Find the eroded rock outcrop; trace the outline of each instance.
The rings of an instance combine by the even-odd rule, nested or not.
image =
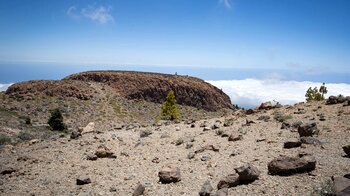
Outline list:
[[[221,90],[208,83],[203,80],[193,77],[154,73],[135,72],[119,71],[96,71],[94,72],[85,72],[72,75],[64,79],[64,81],[86,81],[102,83],[106,84],[114,89],[120,96],[130,99],[140,99],[152,102],[160,103],[164,102],[166,96],[169,90],[173,90],[175,94],[178,104],[191,106],[211,111],[214,111],[225,108],[233,108],[229,97]]]

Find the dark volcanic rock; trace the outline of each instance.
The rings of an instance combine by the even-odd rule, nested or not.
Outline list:
[[[304,125],[299,126],[298,131],[298,132],[300,136],[301,137],[307,136],[306,137],[312,136],[319,133],[319,131],[315,122],[311,123],[308,123]]]
[[[290,140],[285,142],[284,144],[284,148],[293,148],[300,147],[302,143],[300,140],[296,139],[292,139]]]
[[[221,179],[217,185],[217,188],[220,189],[225,188],[229,188],[239,185],[240,181],[239,179],[239,175],[236,173],[232,174],[230,174]]]
[[[167,165],[160,170],[158,174],[159,178],[159,181],[163,183],[172,183],[179,182],[181,180],[180,169],[177,167],[171,165]]]
[[[138,196],[143,195],[143,194],[145,190],[145,189],[144,185],[143,185],[139,183],[135,189],[133,193],[133,196]]]
[[[344,151],[347,155],[348,156],[350,157],[350,145],[347,145],[342,147]]]
[[[337,104],[338,102],[337,101],[337,97],[335,96],[329,96],[329,97],[326,102],[326,104],[330,104],[329,105],[333,104]]]
[[[91,183],[91,179],[87,176],[85,175],[81,175],[83,176],[79,176],[76,180],[76,184],[79,185],[83,185]]]
[[[11,174],[17,171],[17,169],[13,167],[2,167],[1,170],[0,174],[1,173],[3,175]]]
[[[235,169],[236,172],[238,173],[240,182],[242,183],[246,183],[251,182],[257,179],[258,179],[259,176],[261,172],[254,166],[249,164],[248,164],[246,165],[245,165]]]
[[[232,132],[228,138],[228,141],[236,141],[244,139],[242,138],[244,137],[240,134],[236,132]]]
[[[72,131],[70,137],[72,139],[77,139],[83,135],[79,132],[77,131]]]
[[[96,151],[95,154],[98,158],[116,158],[116,154],[115,156],[113,152],[111,152],[111,150],[104,145],[100,145]]]
[[[192,77],[166,74],[138,72],[116,71],[94,71],[92,72],[85,72],[72,75],[64,79],[65,80],[92,81],[107,84],[119,94],[123,97],[130,99],[141,99],[152,102],[163,103],[167,94],[170,90],[174,91],[178,104],[193,106],[197,108],[200,108],[211,111],[215,111],[224,108],[233,109],[229,96],[224,93],[223,91],[200,79]]]
[[[316,158],[310,155],[301,155],[298,157],[292,157],[282,156],[271,161],[268,165],[268,170],[270,174],[275,175],[290,175],[295,173],[299,173],[311,171],[315,169],[316,165]]]

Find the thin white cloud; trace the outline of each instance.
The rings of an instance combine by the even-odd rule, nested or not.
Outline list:
[[[74,19],[79,19],[80,17],[78,13],[77,15],[77,8],[74,6],[72,6],[68,8],[66,12],[66,14],[70,17]]]
[[[96,21],[102,24],[104,24],[110,22],[114,22],[114,19],[112,15],[110,14],[111,8],[109,7],[100,6],[96,8],[92,6],[88,6],[87,8],[83,8],[81,11],[81,14],[85,17],[91,19],[92,21]]]
[[[259,106],[262,102],[271,101],[277,101],[282,104],[292,104],[305,101],[305,94],[306,90],[310,87],[319,87],[321,83],[305,81],[302,82],[294,81],[266,80],[248,79],[242,80],[230,80],[212,81],[208,81],[208,82],[221,89],[227,94],[229,95],[233,104],[237,104],[242,107],[247,108],[253,108]],[[328,92],[325,97],[332,95],[337,95],[341,94],[346,96],[350,96],[350,84],[338,83],[330,83],[326,85]]]
[[[0,93],[2,91],[6,91],[8,87],[12,85],[12,83],[10,84],[0,84]]]
[[[80,9],[80,11],[77,7],[73,6],[72,6],[67,9],[66,14],[70,17],[74,19],[79,19],[83,18],[88,19],[92,21],[96,22],[100,24],[106,24],[111,22],[112,23],[114,22],[114,18],[111,13],[111,8],[109,5],[108,7],[102,6],[94,7],[96,6],[88,6]]]
[[[224,5],[226,8],[231,8],[231,0],[219,0],[220,4]]]

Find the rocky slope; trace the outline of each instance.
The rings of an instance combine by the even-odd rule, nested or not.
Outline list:
[[[62,97],[71,97],[86,100],[92,99],[99,96],[99,89],[95,86],[102,86],[101,89],[104,90],[108,88],[116,96],[122,97],[131,100],[142,100],[155,103],[163,103],[167,94],[170,90],[174,91],[178,104],[190,106],[209,111],[217,111],[221,109],[233,109],[230,99],[224,92],[200,79],[192,77],[153,73],[137,72],[115,71],[97,71],[95,72],[85,72],[72,75],[58,81],[43,81],[45,80],[23,82],[15,84],[9,87],[5,94],[16,96],[17,95],[27,95],[29,94]]]
[[[92,72],[86,72],[73,75],[66,78],[64,80],[90,81],[107,84],[115,90],[117,94],[128,99],[140,99],[152,102],[159,103],[164,102],[166,96],[170,89],[174,91],[178,104],[192,106],[194,107],[211,111],[216,111],[220,109],[232,109],[232,105],[228,96],[223,92],[221,90],[202,80],[194,77],[174,75],[153,73],[137,72],[113,71],[96,71]]]
[[[350,128],[350,107],[341,104],[327,105],[323,102],[305,103],[264,110],[257,110],[248,115],[242,110],[217,118],[211,118],[207,120],[185,121],[178,124],[159,123],[151,126],[125,126],[102,132],[99,128],[80,136],[56,138],[49,140],[36,140],[15,145],[9,145],[1,147],[0,160],[1,169],[0,188],[0,195],[131,195],[136,192],[145,195],[198,195],[200,191],[215,193],[217,191],[224,195],[326,195],[333,191],[332,176],[343,176],[350,173],[350,157],[341,149],[349,144]],[[306,138],[299,137],[305,133],[313,135]],[[342,182],[348,183],[347,178],[341,177]],[[287,164],[279,161],[288,160]],[[172,183],[165,183],[168,178]],[[174,167],[167,167],[170,163]]]

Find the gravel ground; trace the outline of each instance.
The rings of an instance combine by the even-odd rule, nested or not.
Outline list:
[[[202,131],[204,120],[194,122],[195,127],[191,129],[191,124],[185,123],[137,128],[130,130],[125,129],[108,131],[101,133],[88,133],[76,140],[65,138],[42,141],[32,144],[27,142],[14,146],[5,146],[1,148],[0,162],[1,168],[12,167],[17,170],[11,174],[1,175],[0,182],[0,195],[131,195],[138,183],[142,183],[146,188],[144,195],[197,195],[203,183],[208,179],[214,189],[221,178],[233,172],[235,168],[249,163],[257,167],[261,172],[259,179],[249,184],[237,186],[229,189],[229,195],[308,195],[332,176],[350,173],[350,158],[346,157],[341,147],[350,144],[350,107],[344,107],[340,104],[336,105],[325,105],[321,103],[307,103],[260,112],[247,116],[241,112],[237,112],[233,115],[207,120],[206,124],[209,128],[219,120],[221,121],[219,130],[226,133],[239,132],[244,137],[240,141],[228,141],[228,138],[217,135],[217,130]],[[296,156],[300,152],[312,153],[317,161],[316,169],[312,172],[286,176],[274,176],[268,174],[267,165],[273,159],[282,155]],[[296,148],[284,149],[283,144],[286,140],[300,137],[295,129],[281,129],[281,122],[275,121],[274,117],[278,112],[292,117],[286,122],[316,122],[321,134],[316,137],[323,142],[322,146],[306,145]],[[177,183],[165,184],[159,183],[158,173],[166,164],[173,164],[181,169],[181,181]],[[86,155],[95,151],[100,144],[106,145],[118,158],[100,158],[95,161],[86,160]],[[218,152],[207,150],[201,153],[197,153],[193,159],[187,158],[188,154],[207,145],[212,145],[219,148]],[[76,178],[81,175],[88,175],[91,179],[91,183],[86,185],[76,185]],[[140,130],[149,130],[153,133],[147,137],[140,138]],[[222,126],[225,119],[233,119],[233,124],[227,127]],[[271,116],[269,121],[257,120],[261,115]],[[247,120],[255,121],[249,126],[244,126]],[[325,121],[318,120],[321,113],[325,116]],[[184,142],[180,145],[176,145],[182,138]]]

